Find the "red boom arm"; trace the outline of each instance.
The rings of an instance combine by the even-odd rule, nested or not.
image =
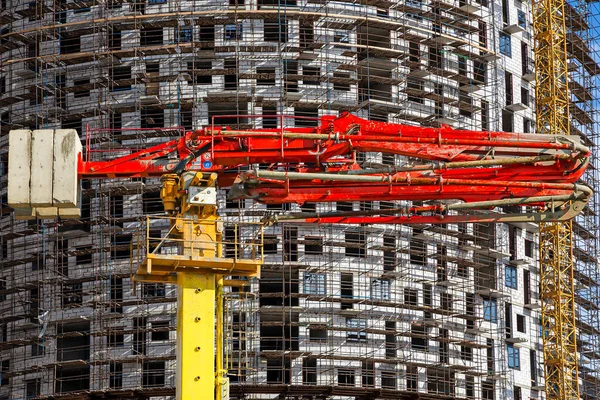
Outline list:
[[[186,133],[183,137],[106,161],[80,161],[78,174],[82,178],[130,177],[154,176],[186,170],[219,171],[219,182],[222,187],[231,186],[239,168],[246,169],[255,164],[269,164],[267,169],[242,172],[231,194],[238,197],[252,198],[266,203],[411,200],[415,201],[460,200],[473,206],[467,208],[489,208],[500,205],[540,205],[550,202],[580,201],[584,203],[592,192],[584,186],[575,184],[586,168],[589,150],[576,141],[559,136],[455,130],[447,127],[426,128],[363,120],[345,112],[341,117],[323,117],[319,126],[312,128],[234,130],[214,126]],[[438,213],[444,213],[459,206],[438,205],[434,207],[404,210],[405,216],[398,210],[391,216],[341,215],[313,216],[311,221],[364,223],[369,222],[414,222],[420,218],[424,222],[440,222]],[[401,167],[377,165],[362,170],[356,162],[356,154],[366,152],[403,155],[411,163]],[[437,215],[424,218],[422,212]]]

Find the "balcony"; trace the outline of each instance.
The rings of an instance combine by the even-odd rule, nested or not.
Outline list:
[[[524,32],[525,30],[523,27],[518,24],[511,24],[513,25],[508,25],[503,28],[503,31],[507,33],[512,35],[517,33]]]
[[[529,109],[529,108],[526,104],[522,103],[515,103],[508,105],[504,108],[506,109],[514,112],[521,111]]]

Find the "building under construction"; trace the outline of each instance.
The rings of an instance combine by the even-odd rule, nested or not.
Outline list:
[[[89,159],[106,159],[178,137],[186,131],[210,124],[250,128],[317,125],[316,117],[349,111],[363,118],[414,125],[531,133],[535,131],[535,97],[531,3],[526,0],[397,0],[328,1],[312,0],[0,0],[0,399],[170,399],[175,395],[175,287],[169,284],[133,284],[139,232],[146,230],[146,216],[163,214],[158,178],[83,180],[80,219],[18,221],[7,204],[8,132],[13,129],[75,129],[89,146]],[[545,399],[540,305],[537,224],[475,224],[437,226],[377,225],[277,225],[265,229],[263,276],[227,290],[226,346],[232,398],[244,399]],[[584,179],[591,188],[598,187],[596,87],[598,81],[597,4],[584,0],[566,3],[572,120],[571,131],[595,152]],[[583,400],[600,398],[600,312],[597,235],[600,209],[594,200],[574,222],[580,390]],[[238,224],[259,221],[265,214],[292,211],[354,211],[393,207],[392,202],[374,202],[265,206],[249,200],[228,201],[222,192],[220,210],[226,221],[226,238],[239,237]],[[363,166],[403,165],[403,157],[369,153],[356,160]],[[164,236],[169,225],[156,222],[149,227],[152,237]]]

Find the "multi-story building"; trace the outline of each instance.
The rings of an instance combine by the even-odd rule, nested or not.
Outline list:
[[[361,2],[297,0],[77,0],[0,0],[0,244],[0,399],[41,398],[171,398],[175,392],[175,288],[157,284],[134,287],[130,279],[137,234],[147,215],[162,213],[157,179],[118,179],[82,182],[82,216],[75,220],[16,220],[6,204],[7,134],[10,129],[74,128],[79,132],[90,158],[109,157],[176,137],[184,130],[210,124],[273,127],[283,123],[274,115],[290,115],[282,121],[287,127],[317,124],[314,118],[347,110],[365,118],[394,122],[482,130],[535,132],[535,113],[531,5],[529,1],[447,0],[366,0]],[[542,399],[544,382],[540,314],[537,227],[532,224],[466,224],[442,226],[347,226],[290,224],[271,227],[265,233],[266,262],[261,277],[227,295],[228,355],[232,397],[313,399],[418,398]],[[596,398],[599,345],[597,247],[598,208],[594,202],[575,223],[582,387],[587,398]],[[583,2],[567,4],[573,99],[573,129],[590,147],[596,142],[594,108],[596,65],[590,33],[591,6]],[[328,210],[360,210],[390,207],[384,202],[265,206],[249,201],[231,202],[222,197],[220,209],[228,224],[227,235],[235,235],[234,223],[255,221],[268,212]],[[371,153],[357,157],[363,166],[403,164],[403,158]],[[597,171],[591,168],[585,177],[589,185],[597,187]],[[153,236],[167,233],[164,225],[153,224]]]

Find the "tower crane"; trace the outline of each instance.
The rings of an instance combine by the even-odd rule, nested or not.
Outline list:
[[[177,399],[226,399],[228,386],[223,358],[223,287],[227,276],[259,276],[263,258],[261,237],[246,241],[234,239],[234,254],[224,257],[224,247],[228,245],[217,207],[217,188],[229,188],[229,196],[234,199],[249,198],[266,204],[379,200],[426,201],[427,205],[355,212],[307,213],[272,215],[262,220],[264,224],[290,222],[298,223],[443,224],[466,222],[567,222],[582,210],[592,194],[591,188],[576,183],[586,169],[590,151],[575,138],[567,136],[455,130],[448,127],[428,128],[365,120],[344,112],[339,117],[325,116],[315,121],[318,127],[285,128],[281,117],[281,128],[236,130],[216,124],[183,134],[180,138],[146,148],[128,150],[111,159],[93,160],[89,134],[84,150],[76,132],[71,130],[11,131],[9,137],[9,203],[22,218],[34,216],[64,218],[77,214],[79,180],[145,177],[161,177],[161,196],[170,226],[169,232],[151,247],[148,232],[142,261],[132,278],[139,282],[177,283]],[[397,166],[360,168],[356,155],[363,152],[378,152],[405,156],[406,164]],[[513,214],[494,212],[494,207],[528,206],[535,211]],[[175,245],[177,251],[161,252],[167,242]]]
[[[573,252],[573,222],[569,221],[543,222],[539,224],[540,272],[540,289],[546,395],[548,400],[576,400],[580,399],[578,376],[574,265]],[[570,131],[567,49],[567,36],[564,0],[534,0],[532,4],[533,8],[534,54],[536,85],[536,118],[537,132],[541,134],[569,135]]]

